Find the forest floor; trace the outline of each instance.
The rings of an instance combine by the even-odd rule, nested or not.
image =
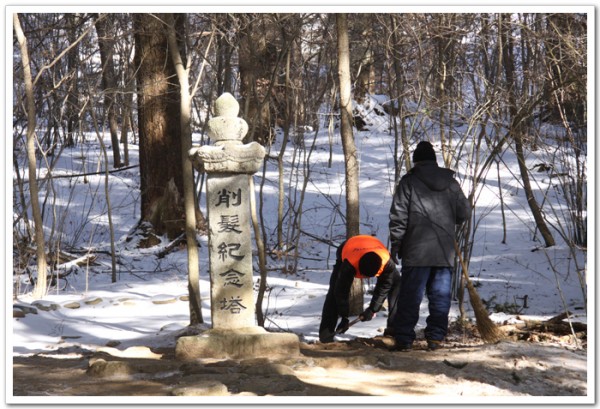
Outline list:
[[[222,359],[202,359],[192,362],[176,361],[173,349],[155,350],[145,347],[133,347],[123,351],[106,347],[91,351],[71,345],[48,354],[13,357],[13,396],[227,396],[232,397],[255,396],[296,396],[301,401],[301,396],[311,396],[414,397],[460,398],[490,396],[513,397],[562,396],[584,397],[594,392],[588,390],[587,346],[576,350],[554,341],[540,342],[508,340],[493,344],[485,344],[475,336],[451,331],[442,349],[427,351],[423,340],[417,341],[413,350],[406,352],[391,352],[392,339],[387,337],[362,338],[327,344],[301,342],[299,356],[280,358],[258,358],[242,360]]]

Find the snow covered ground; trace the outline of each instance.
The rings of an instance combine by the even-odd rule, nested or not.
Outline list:
[[[47,214],[56,214],[55,230],[63,232],[62,249],[88,250],[97,256],[95,265],[76,269],[41,301],[33,302],[26,274],[7,277],[7,309],[23,311],[25,305],[36,308],[35,313],[7,320],[7,346],[9,354],[20,356],[79,346],[93,349],[108,344],[123,349],[132,345],[165,346],[174,344],[174,333],[188,325],[186,250],[182,247],[160,259],[155,255],[167,242],[151,249],[139,249],[127,236],[139,218],[139,171],[134,168],[111,174],[109,196],[112,201],[118,264],[118,282],[111,283],[109,236],[103,175],[88,176],[85,184],[82,177],[53,179],[56,198],[49,196]],[[476,206],[477,229],[470,269],[480,295],[496,312],[491,315],[496,322],[514,321],[518,317],[550,318],[568,309],[576,319],[593,325],[593,291],[586,307],[580,279],[586,275],[576,268],[593,266],[594,258],[572,253],[556,233],[557,246],[545,249],[534,229],[535,225],[518,179],[518,168],[512,151],[508,149],[499,168],[506,205],[507,242],[502,244],[502,218],[495,170],[491,171],[486,186],[481,189]],[[265,327],[272,330],[292,331],[306,341],[316,341],[322,306],[336,250],[324,241],[341,243],[344,232],[344,162],[339,134],[328,135],[326,128],[314,138],[315,146],[309,159],[310,175],[302,211],[302,230],[308,233],[303,235],[298,246],[299,255],[296,274],[283,274],[285,262],[274,257],[268,259],[268,291],[263,305],[267,319]],[[375,235],[385,243],[388,237],[387,224],[394,184],[393,165],[393,136],[387,130],[387,120],[373,116],[369,131],[355,133],[361,163],[360,180],[362,233]],[[64,151],[53,171],[54,176],[99,171],[102,165],[95,140],[91,138],[85,143]],[[277,169],[275,161],[269,161],[262,193],[264,222],[270,238],[275,237],[277,208]],[[207,238],[202,235],[200,253],[202,312],[206,325],[210,327],[210,309]],[[286,155],[286,192],[290,201],[296,203],[302,183],[290,165],[295,155],[305,155],[289,143]],[[338,339],[376,336],[385,325],[384,312],[369,322],[358,323]],[[545,173],[532,173],[538,192],[550,192],[548,197],[558,207],[556,180]],[[550,160],[544,151],[528,152],[527,166]],[[463,169],[459,169],[458,178],[467,190],[470,179]],[[137,164],[137,145],[129,145],[131,164]],[[277,155],[281,141],[280,134],[269,155]],[[424,302],[419,327],[423,329],[427,308]],[[257,198],[261,190],[260,175],[255,176]],[[314,134],[306,133],[304,142],[310,147]],[[594,289],[594,276],[587,276],[587,287]],[[459,310],[454,302],[451,315],[456,318]],[[594,345],[593,326],[588,335],[590,344]],[[467,300],[465,306],[470,316],[475,317]],[[440,145],[434,143],[441,165]],[[276,243],[273,238],[266,244],[272,249]],[[330,145],[332,162],[329,168]]]

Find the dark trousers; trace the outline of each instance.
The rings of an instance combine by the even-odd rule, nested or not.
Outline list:
[[[339,316],[334,294],[335,285],[339,274],[338,269],[334,269],[330,277],[329,288],[325,300],[322,311],[321,321],[319,331],[319,338],[321,342],[333,342],[337,323]],[[400,286],[400,276],[396,269],[393,276],[393,281],[391,289],[387,295],[389,312],[387,320],[387,333],[392,328],[393,324],[396,320],[396,315],[398,310],[397,306],[399,298]]]
[[[429,314],[426,321],[425,339],[441,341],[446,337],[448,326],[448,316],[451,304],[451,288],[452,270],[447,267],[402,267],[402,272],[400,290],[398,294],[397,313],[392,325],[397,344],[412,344],[417,336],[414,329],[419,319],[420,307],[424,294],[427,294],[429,306]]]

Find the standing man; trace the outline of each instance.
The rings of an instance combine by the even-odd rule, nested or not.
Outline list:
[[[323,306],[321,323],[319,330],[319,340],[324,343],[333,342],[336,334],[345,332],[349,327],[349,301],[350,291],[354,278],[367,278],[376,277],[377,281],[369,307],[359,315],[360,321],[370,321],[381,308],[387,296],[389,309],[388,322],[388,329],[393,322],[396,311],[395,305],[400,281],[400,277],[395,265],[391,260],[390,255],[385,245],[375,237],[367,235],[359,235],[350,238],[340,245],[336,253],[336,261],[331,275],[328,292]],[[341,317],[340,323],[336,326],[339,317]]]
[[[402,262],[401,283],[396,307],[398,311],[392,324],[396,343],[394,350],[409,351],[416,337],[414,329],[418,321],[421,302],[425,291],[429,304],[429,315],[426,321],[425,336],[429,350],[439,349],[447,333],[449,312],[451,303],[451,283],[455,254],[454,244],[457,226],[463,223],[470,215],[471,207],[459,184],[454,178],[454,172],[449,169],[438,167],[435,152],[430,142],[422,141],[417,146],[413,154],[414,167],[403,176],[396,187],[390,211],[390,223],[391,258],[395,263]]]

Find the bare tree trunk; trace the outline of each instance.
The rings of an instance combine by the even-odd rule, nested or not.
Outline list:
[[[271,94],[273,83],[272,79],[274,68],[277,64],[277,55],[276,48],[269,33],[270,28],[265,14],[254,21],[246,24],[244,28],[238,32],[238,52],[240,84],[239,86],[243,116],[249,124],[249,131],[244,139],[244,143],[254,140],[262,145],[267,146],[273,142],[272,128],[274,119],[271,115]]]
[[[35,105],[33,91],[33,84],[26,38],[21,27],[18,14],[16,12],[13,16],[13,22],[14,28],[21,51],[27,104],[27,140],[28,174],[30,189],[30,195],[32,211],[34,222],[38,276],[33,292],[33,297],[37,299],[43,298],[47,291],[47,263],[45,251],[45,241],[43,229],[43,221],[41,216],[36,175],[35,135],[36,119]]]
[[[143,13],[133,15],[135,34],[135,58],[137,74],[140,177],[141,181],[141,220],[150,222],[157,234],[161,235],[166,233],[171,240],[185,232],[185,212],[183,204],[183,169],[181,165],[182,140],[181,135],[181,112],[179,84],[173,80],[177,74],[171,58],[169,56],[167,33],[163,22],[164,14],[155,15]],[[176,189],[166,189],[172,179]]]
[[[516,92],[516,82],[514,76],[515,67],[514,54],[514,39],[510,33],[510,22],[505,22],[506,26],[502,28],[506,37],[504,40],[503,49],[504,68],[508,87],[509,109],[511,117],[510,133],[514,139],[517,158],[524,189],[529,206],[537,226],[544,239],[546,247],[554,246],[555,242],[551,233],[545,222],[541,209],[538,204],[533,193],[529,176],[529,171],[526,167],[523,143],[523,121],[524,115],[518,115]]]
[[[285,198],[284,167],[284,159],[289,139],[289,131],[284,132],[284,133],[280,151],[277,157],[278,171],[278,207],[277,230],[277,245],[279,249],[283,249],[285,245],[283,237],[283,225]]]
[[[398,48],[400,44],[399,31],[400,30],[396,15],[390,15],[392,30],[392,35],[393,47],[392,51],[393,59],[393,65],[395,76],[395,80],[396,98],[398,106],[398,112],[392,107],[391,111],[393,115],[396,134],[395,139],[395,181],[399,180],[401,167],[401,163],[398,160],[398,139],[396,122],[398,115],[400,118],[401,134],[401,139],[406,167],[407,170],[412,167],[410,155],[410,146],[406,131],[404,111],[404,105],[401,99],[403,86],[402,81],[403,76],[401,64],[401,56]]]
[[[117,280],[116,255],[116,251],[114,235],[114,225],[112,219],[112,207],[110,198],[109,179],[109,164],[107,150],[103,138],[103,133],[98,127],[98,121],[95,115],[95,107],[92,105],[89,110],[92,118],[98,141],[100,145],[104,162],[104,188],[107,207],[111,252],[111,282],[115,283]]]
[[[65,107],[65,113],[67,124],[67,130],[64,139],[65,147],[73,147],[75,144],[76,129],[78,121],[78,114],[79,84],[79,47],[75,46],[68,52],[67,59],[68,68],[72,75],[70,82],[69,90],[67,98],[67,103]],[[74,44],[77,38],[77,32],[74,28],[73,30],[69,30],[67,34],[69,43]],[[78,14],[67,13],[66,18],[72,22],[70,23],[74,26],[78,18]]]
[[[185,64],[179,50],[174,15],[169,13],[166,17],[167,22],[169,49],[177,74],[181,91],[181,114],[180,118],[181,128],[181,157],[183,173],[184,204],[185,210],[185,231],[187,247],[189,301],[190,315],[190,325],[195,325],[203,322],[201,307],[201,300],[199,284],[199,266],[198,245],[196,237],[196,224],[193,167],[188,153],[192,144],[191,117],[192,99],[189,82],[189,68]]]
[[[227,36],[228,32],[233,29],[232,18],[228,13],[223,15],[218,15],[218,23],[222,24],[221,30],[223,34],[219,35],[217,39],[216,49],[217,61],[216,77],[217,81],[217,95],[221,95],[226,92],[232,93],[232,66],[231,61],[234,51],[234,47],[231,43],[231,40]]]
[[[130,85],[126,86],[124,98],[124,103],[122,119],[121,140],[122,145],[123,143],[124,159],[123,166],[129,166],[129,157],[128,134],[129,128],[133,129],[130,119],[131,119],[131,114],[133,102],[134,82],[133,77],[130,81]]]
[[[288,102],[286,105],[287,112],[285,118],[283,138],[278,156],[277,155],[278,173],[278,202],[277,245],[280,250],[284,248],[283,235],[283,224],[285,200],[284,167],[284,159],[289,139],[292,114],[292,103]],[[285,81],[286,85],[285,89],[287,101],[291,99],[290,93],[293,91],[290,82],[290,69],[291,53],[288,53],[287,57]]]
[[[102,67],[102,83],[104,94],[104,109],[107,113],[106,116],[108,120],[113,154],[113,164],[114,168],[119,168],[122,166],[121,162],[117,121],[116,114],[116,102],[115,97],[117,90],[113,57],[113,46],[114,40],[112,36],[110,24],[111,24],[110,17],[103,16],[95,21],[95,25],[98,36],[98,42]]]
[[[248,178],[249,182],[250,200],[250,211],[258,253],[260,279],[259,288],[256,301],[256,317],[258,326],[264,327],[265,318],[262,307],[264,297],[267,287],[267,277],[266,258],[265,245],[260,231],[257,214],[257,209],[255,195],[255,190],[253,176],[249,174]]]
[[[502,219],[503,234],[501,242],[502,244],[506,244],[507,240],[507,227],[505,210],[504,197],[502,186],[502,182],[500,174],[500,160],[496,160],[497,170],[498,192],[498,196],[499,196]]]
[[[360,234],[359,195],[358,187],[359,171],[359,166],[356,148],[354,141],[352,125],[352,109],[350,72],[349,45],[346,14],[337,14],[336,18],[338,31],[338,69],[340,88],[341,134],[344,154],[346,165],[346,190],[347,238]]]
[[[365,103],[366,95],[370,93],[373,86],[374,59],[373,52],[368,45],[368,49],[364,53],[361,59],[359,71],[356,79],[355,98],[358,103],[360,104]]]
[[[529,171],[527,168],[525,161],[525,157],[522,138],[522,134],[517,131],[517,133],[513,135],[515,138],[515,149],[522,180],[528,203],[537,226],[541,233],[545,243],[545,247],[553,247],[555,244],[552,234],[547,226],[541,209],[535,198],[529,176]]]
[[[347,22],[347,14],[341,13],[336,15],[336,20],[338,39],[338,69],[340,88],[341,135],[346,166],[346,222],[347,238],[360,234],[359,193],[358,187],[359,175],[359,166],[352,128],[352,110],[348,27]],[[363,291],[362,280],[354,280],[350,298],[350,314],[357,315],[363,310]]]

